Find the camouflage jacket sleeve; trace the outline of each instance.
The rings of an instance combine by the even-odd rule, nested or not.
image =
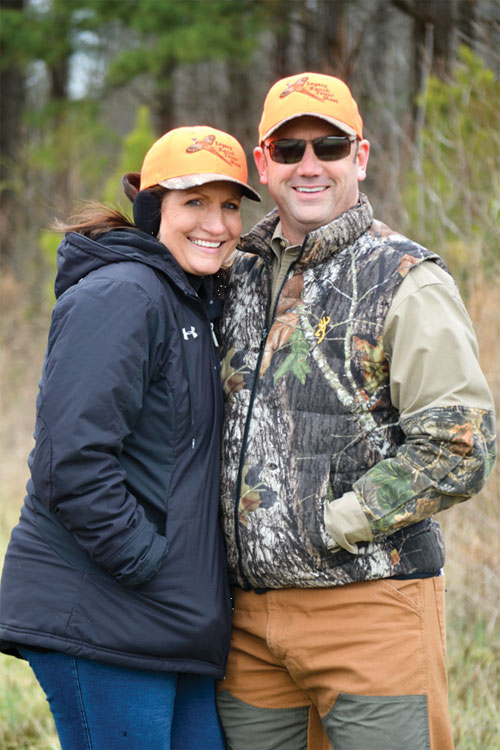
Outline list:
[[[409,274],[401,286],[390,309],[384,332],[384,347],[390,360],[391,398],[400,415],[400,425],[406,438],[394,457],[379,462],[356,481],[352,491],[333,501],[325,514],[326,527],[340,546],[355,552],[357,542],[389,535],[399,528],[412,524],[471,497],[480,491],[491,471],[495,460],[495,423],[492,398],[478,362],[477,345],[471,322],[452,279],[434,263],[424,263]]]

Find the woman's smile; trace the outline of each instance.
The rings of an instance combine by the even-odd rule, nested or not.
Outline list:
[[[183,190],[173,190],[166,193],[162,203],[161,223],[158,238],[167,248],[186,272],[196,275],[205,275],[217,273],[225,259],[234,248],[239,239],[241,232],[240,206],[242,194],[240,186],[228,181],[213,182]]]

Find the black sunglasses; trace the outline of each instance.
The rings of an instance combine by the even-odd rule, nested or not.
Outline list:
[[[287,164],[291,164],[300,162],[305,152],[307,142],[311,143],[315,154],[317,158],[323,161],[334,161],[339,160],[349,155],[352,143],[358,139],[347,136],[323,136],[312,140],[296,139],[284,139],[273,141],[264,146],[268,148],[271,159],[278,163]]]

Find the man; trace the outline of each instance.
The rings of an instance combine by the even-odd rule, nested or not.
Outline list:
[[[330,76],[307,73],[276,82],[266,98],[254,155],[262,183],[267,185],[277,207],[242,240],[242,255],[233,266],[222,326],[226,403],[222,509],[233,588],[233,636],[226,677],[219,687],[219,708],[230,750],[301,750],[333,746],[334,750],[449,750],[453,745],[448,706],[445,662],[443,541],[432,515],[479,492],[494,462],[494,418],[491,396],[477,361],[477,347],[470,320],[441,258],[374,219],[368,199],[358,191],[358,183],[365,178],[369,151],[357,105],[345,83]],[[329,741],[318,732],[319,716]]]

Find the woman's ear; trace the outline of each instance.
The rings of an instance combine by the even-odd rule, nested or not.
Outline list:
[[[138,191],[133,202],[133,213],[134,223],[137,228],[147,233],[156,237],[160,229],[161,215],[161,199],[155,194],[148,190]]]

